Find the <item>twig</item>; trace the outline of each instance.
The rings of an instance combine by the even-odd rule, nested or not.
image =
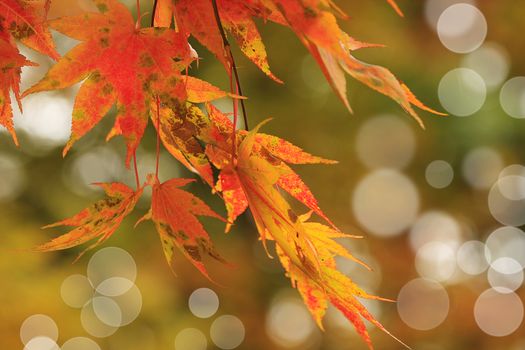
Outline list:
[[[154,0],[154,2],[152,8],[152,14],[151,23],[151,27],[154,27],[156,11],[157,11],[158,0]]]
[[[136,0],[137,19],[137,20],[139,24],[141,20],[141,15],[140,4],[140,0]],[[138,25],[140,28],[140,24]]]
[[[135,174],[135,178],[136,182],[137,190],[139,190],[140,186],[139,174],[138,171],[136,155],[136,150],[133,154],[134,170]]]
[[[228,57],[235,77],[238,94],[242,96],[243,95],[241,86],[239,76],[233,54],[232,55],[231,47],[228,40],[223,26],[220,17],[216,0],[211,0],[214,12],[214,14],[221,37],[223,41],[223,45],[229,57]],[[241,108],[243,112],[243,117],[246,131],[249,129],[246,110],[244,101],[245,100],[241,99]],[[234,129],[235,131],[235,124]]]
[[[158,181],[159,170],[160,156],[160,100],[158,96],[156,98],[156,118],[157,130],[156,151],[156,167],[155,176]]]
[[[236,128],[236,127],[238,120],[238,104],[236,99],[234,98],[232,102],[233,102],[233,119],[232,136],[231,134],[232,142],[232,146],[231,159],[233,165],[235,161],[235,156],[237,147]],[[233,94],[234,91],[238,92],[238,88],[234,90],[234,80],[231,67],[230,66],[229,73],[230,86],[230,90]]]

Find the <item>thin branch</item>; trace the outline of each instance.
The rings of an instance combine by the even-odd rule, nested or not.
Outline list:
[[[151,23],[151,27],[154,27],[155,17],[157,9],[158,1],[159,0],[154,0],[152,8],[152,14]]]
[[[216,0],[211,0],[214,12],[215,19],[222,39],[224,48],[229,56],[228,58],[230,62],[234,75],[236,81],[237,91],[239,95],[243,95],[241,86],[239,76],[233,54],[232,55],[231,47],[228,40],[223,26],[220,17]],[[241,106],[243,113],[243,117],[246,131],[249,129],[246,110],[244,100],[242,99],[240,100]],[[235,131],[235,124],[234,129]]]
[[[220,17],[216,0],[211,0],[214,12],[215,19],[218,26],[219,31],[223,41],[223,45],[229,48],[230,46],[229,42],[226,36],[224,28],[221,21]]]
[[[158,181],[159,170],[160,156],[160,100],[158,96],[156,98],[156,127],[157,131],[156,150],[156,165],[155,176]]]
[[[137,18],[137,22],[140,23],[141,19],[140,1],[141,0],[136,0],[136,4]],[[140,25],[139,26],[140,28]]]
[[[241,96],[243,96],[242,90],[241,88],[239,76],[235,62],[232,54],[230,49],[229,52],[231,58],[232,66],[235,77],[237,89],[237,94]],[[247,130],[249,129],[246,110],[245,106],[244,99],[240,99],[241,107],[243,114],[243,118],[245,126],[246,131]]]
[[[232,99],[233,105],[233,119],[232,136],[231,134],[232,142],[232,146],[231,161],[233,165],[235,162],[235,155],[237,147],[236,128],[237,123],[238,119],[238,106],[236,98]],[[231,67],[230,68],[229,73],[230,86],[230,90],[233,94],[234,90],[234,80]],[[236,92],[239,89],[235,89]]]
[[[134,152],[133,155],[134,168],[136,184],[137,188],[137,191],[140,187],[140,183],[138,169],[137,165],[136,152]]]

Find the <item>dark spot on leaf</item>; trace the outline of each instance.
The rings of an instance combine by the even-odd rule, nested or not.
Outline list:
[[[294,210],[288,209],[288,212],[287,213],[292,222],[296,223],[298,218],[297,215],[292,211]]]
[[[110,95],[113,91],[113,87],[109,84],[105,84],[102,89],[102,93],[105,95]]]
[[[199,250],[197,246],[186,245],[182,245],[184,249],[187,253],[193,260],[200,261],[202,260]]]
[[[90,80],[95,83],[99,82],[102,77],[101,76],[99,72],[98,71],[94,71],[90,76]]]
[[[172,229],[170,225],[166,224],[167,223],[160,222],[159,224],[162,230],[163,230],[169,235],[173,237],[175,237],[175,236]]]
[[[109,207],[112,207],[120,203],[121,201],[122,200],[116,197],[110,197],[105,200]]]
[[[93,204],[93,208],[94,207],[96,211],[100,211],[106,207],[106,203],[105,200],[100,200],[102,201],[99,201]]]
[[[101,3],[97,3],[97,5],[96,5],[98,9],[101,13],[104,13],[108,11],[108,8],[106,4]]]
[[[188,240],[189,238],[190,237],[183,232],[185,231],[178,231],[177,233],[179,237],[183,240]]]
[[[109,48],[109,39],[106,37],[102,37],[104,38],[100,38],[99,42],[101,47],[107,48],[108,46]]]
[[[304,9],[304,13],[305,17],[314,18],[318,15],[317,14],[313,9],[309,7],[305,7]]]
[[[139,64],[140,64],[141,67],[151,67],[154,65],[154,61],[153,60],[149,54],[148,54],[145,53],[141,55]]]

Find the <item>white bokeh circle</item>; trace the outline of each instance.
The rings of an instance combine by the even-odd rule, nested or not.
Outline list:
[[[516,195],[514,194],[509,195],[507,189],[513,186],[512,183],[515,183],[514,179],[504,176],[506,177],[499,178],[490,190],[488,197],[488,205],[491,215],[499,222],[504,225],[513,226],[518,227],[525,224],[525,199],[518,195],[518,200],[511,199]]]
[[[362,180],[358,184],[353,194],[352,201],[352,205],[355,216],[360,224],[368,231],[378,236],[385,237],[394,236],[400,234],[409,227],[416,218],[419,208],[419,196],[417,188],[411,180],[405,175],[397,171],[389,169],[380,169],[369,174]]]
[[[283,347],[290,348],[298,347],[305,344],[311,336],[315,328],[315,325],[310,314],[302,302],[302,301],[296,298],[281,298],[272,303],[266,317],[266,331],[272,341],[278,345]]]
[[[190,296],[188,301],[188,305],[190,310],[196,317],[203,318],[208,318],[214,315],[217,311],[219,307],[219,299],[216,293],[212,290],[208,288],[199,288],[194,291]]]
[[[92,303],[87,303],[82,309],[80,315],[81,324],[85,331],[92,336],[99,338],[103,338],[108,337],[114,334],[118,329],[118,327],[109,326],[100,320],[95,312],[94,308]]]
[[[48,337],[43,336],[39,336],[29,340],[25,345],[24,350],[60,350],[59,347],[56,342],[52,339]]]
[[[474,314],[476,322],[483,332],[496,337],[503,337],[511,334],[519,328],[523,320],[524,313],[523,304],[520,298],[514,292],[505,293],[501,293],[496,290],[491,288],[483,292],[476,301],[474,308]]]
[[[457,252],[457,264],[461,270],[467,274],[472,275],[478,275],[486,271],[489,266],[490,256],[490,251],[483,242],[477,241],[467,241],[462,244],[459,248]]]
[[[455,248],[459,246],[461,239],[461,229],[459,224],[455,218],[446,212],[437,210],[430,210],[419,216],[412,226],[409,235],[409,241],[412,249],[415,253],[424,245],[431,242],[441,242]]]
[[[76,308],[81,308],[92,298],[93,294],[93,287],[87,277],[79,274],[75,274],[71,275],[64,280],[61,285],[60,293],[63,300],[68,306]]]
[[[518,262],[525,269],[525,232],[516,227],[508,226],[504,227],[501,227],[493,231],[487,238],[485,243],[489,253],[491,254],[486,257],[491,262],[495,261],[500,258],[511,258]]]
[[[356,139],[356,147],[357,154],[362,163],[371,169],[382,168],[390,168],[401,169],[407,166],[410,162],[415,152],[416,142],[413,130],[409,124],[400,118],[392,115],[382,115],[368,119],[363,126],[359,129]]]
[[[488,274],[488,280],[491,286],[499,292],[501,293],[505,293],[517,290],[523,283],[524,276],[522,267],[519,262],[511,258],[505,257],[501,257],[492,262]]]
[[[84,337],[76,337],[68,340],[62,345],[61,350],[101,350],[100,346],[94,341],[91,339]]]
[[[449,299],[447,291],[438,283],[432,280],[422,278],[418,278],[411,281],[404,285],[400,291],[397,298],[397,307],[399,315],[405,324],[414,329],[419,330],[430,330],[436,328],[444,321],[448,314],[449,310]]]
[[[476,7],[472,5],[463,3],[459,3],[451,6],[444,10],[440,16],[437,25],[437,32],[440,40],[447,49],[456,53],[468,53],[473,51],[482,45],[486,37],[487,31],[487,22],[482,12]]]
[[[504,111],[510,116],[514,118],[521,119],[525,118],[525,77],[521,76],[519,77],[515,77],[507,81],[503,86],[500,92],[500,103]]]
[[[490,188],[498,178],[501,171],[504,167],[504,161],[498,152],[492,148],[488,147],[478,147],[469,151],[464,158],[462,165],[462,172],[463,176],[469,185],[478,190],[484,190]]]
[[[417,252],[415,262],[416,269],[420,276],[426,278],[442,282],[449,280],[454,274],[456,270],[456,252],[454,248],[447,244],[439,241],[436,241],[427,243],[420,248]]]
[[[425,178],[428,184],[433,187],[439,189],[445,188],[450,185],[454,177],[454,171],[451,165],[447,162],[443,160],[435,160],[428,164],[425,171]]]
[[[132,256],[124,249],[116,247],[108,247],[98,250],[90,259],[87,268],[87,275],[92,284],[97,289],[101,283],[111,278],[118,277],[124,278],[132,282],[135,281],[137,273],[136,264]]]
[[[483,79],[488,89],[493,90],[502,84],[507,77],[509,71],[510,61],[509,56],[505,48],[498,44],[494,43],[486,43],[475,51],[465,56],[462,62],[462,66],[476,71]]]
[[[206,350],[208,345],[207,339],[203,332],[195,328],[187,328],[180,331],[175,338],[175,350]]]
[[[245,336],[245,328],[242,322],[238,317],[231,315],[223,315],[214,320],[210,328],[210,336],[214,344],[221,349],[234,349],[240,346],[244,340]]]
[[[466,68],[455,68],[445,74],[440,81],[438,88],[438,96],[441,104],[450,114],[461,117],[469,116],[480,110],[485,102],[486,96],[486,87],[483,79],[476,71]]]
[[[30,316],[25,319],[20,328],[20,338],[22,343],[26,344],[32,339],[38,337],[43,337],[48,338],[54,341],[58,340],[58,328],[54,320],[50,317],[46,315],[42,314],[36,314]]]

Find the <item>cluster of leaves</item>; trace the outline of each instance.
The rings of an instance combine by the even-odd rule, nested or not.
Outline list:
[[[11,90],[19,104],[24,96],[42,91],[62,89],[82,81],[73,109],[71,137],[63,152],[64,156],[75,142],[88,132],[116,105],[116,120],[106,139],[122,135],[127,145],[126,166],[130,165],[150,119],[156,129],[159,141],[178,161],[201,177],[224,201],[228,215],[225,220],[197,197],[180,188],[194,180],[175,178],[160,184],[157,173],[148,175],[145,183],[141,184],[138,177],[136,190],[121,183],[100,183],[107,196],[74,216],[49,226],[74,226],[73,230],[35,249],[42,251],[65,249],[92,241],[89,250],[109,238],[134,207],[146,186],[153,187],[151,209],[141,220],[152,220],[158,232],[168,264],[173,265],[175,246],[209,279],[202,257],[206,255],[224,263],[197,216],[213,217],[225,221],[227,232],[238,216],[249,208],[254,218],[262,243],[272,240],[276,242],[276,253],[294,287],[298,289],[320,328],[329,302],[342,311],[368,345],[373,347],[363,320],[367,320],[388,333],[357,298],[382,299],[368,294],[337,270],[334,257],[342,256],[364,265],[333,239],[352,236],[341,233],[322,211],[309,188],[291,168],[290,164],[330,164],[334,162],[310,154],[282,139],[259,132],[260,125],[250,131],[237,130],[238,104],[244,102],[228,38],[233,38],[247,57],[275,82],[281,82],[270,70],[264,44],[253,19],[257,18],[289,27],[312,54],[334,90],[348,108],[345,73],[393,99],[421,123],[412,106],[430,111],[387,69],[361,62],[351,55],[354,50],[372,46],[353,39],[338,27],[336,16],[347,17],[331,0],[157,0],[153,6],[152,27],[142,28],[123,4],[116,0],[93,0],[98,11],[46,21],[49,0],[38,5],[28,0],[0,0],[0,124],[8,129],[16,143],[10,99]],[[208,83],[188,75],[188,67],[199,58],[188,42],[190,35],[208,48],[225,67],[230,77],[231,91],[227,93]],[[33,64],[18,52],[15,40],[58,61],[39,82],[20,95],[19,89],[21,67]],[[55,51],[49,28],[81,41],[61,58]],[[209,102],[227,96],[231,97],[234,105],[233,121]],[[300,215],[292,209],[283,191],[304,204],[309,211]],[[310,221],[313,212],[326,221],[327,225]],[[390,4],[400,13],[395,1],[389,0]]]

